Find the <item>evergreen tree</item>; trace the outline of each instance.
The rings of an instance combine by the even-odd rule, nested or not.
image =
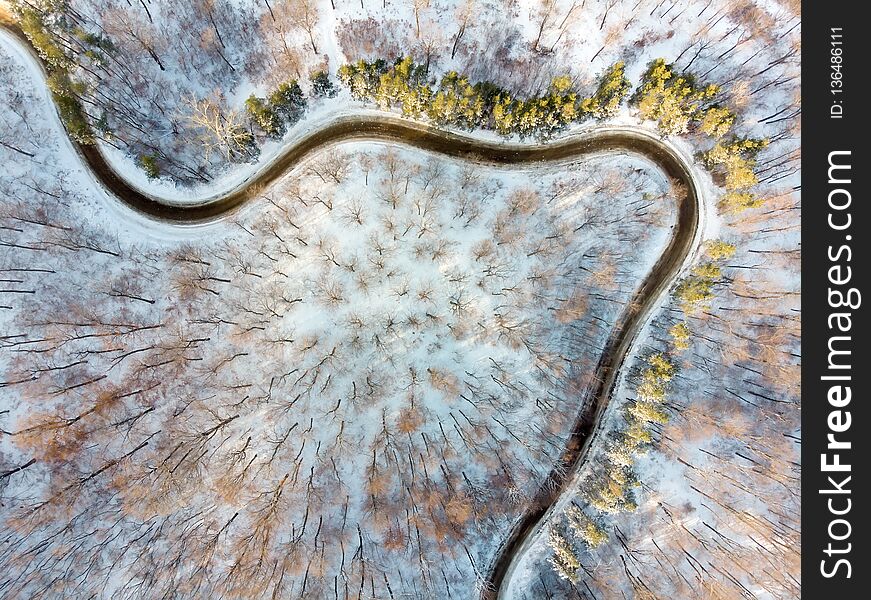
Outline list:
[[[607,541],[608,537],[604,529],[599,526],[576,506],[572,505],[567,511],[567,515],[570,527],[575,535],[586,543],[588,547],[595,548]]]
[[[763,199],[749,192],[742,192],[732,191],[725,194],[721,197],[718,203],[718,208],[725,213],[740,213],[746,210],[760,207],[764,203]]]
[[[317,71],[311,75],[312,89],[312,95],[318,98],[332,98],[336,96],[337,90],[334,84],[330,78],[328,72],[324,71]]]
[[[711,280],[719,280],[722,276],[721,270],[719,266],[712,262],[707,262],[696,266],[692,271],[694,275]]]
[[[486,104],[477,86],[473,86],[466,77],[458,75],[454,70],[444,75],[440,83],[439,89],[433,97],[427,111],[428,116],[436,123],[442,125],[450,125],[470,129],[483,125],[485,120]]]
[[[708,168],[722,174],[727,192],[719,201],[719,208],[725,212],[741,212],[746,209],[759,207],[764,201],[746,190],[759,182],[755,174],[756,156],[768,143],[767,139],[744,138],[734,138],[727,142],[719,142],[710,150],[703,154],[703,160]]]
[[[602,474],[601,479],[597,481],[589,491],[588,496],[591,505],[598,510],[610,514],[616,514],[622,512],[633,512],[637,507],[631,495],[631,486],[635,483],[630,471],[625,466],[613,464]]]
[[[631,423],[625,432],[625,436],[630,439],[636,448],[642,444],[648,444],[652,442],[652,437],[649,431],[644,426],[644,424],[634,419],[630,419],[629,423]]]
[[[306,108],[306,100],[299,85],[296,80],[292,80],[281,84],[269,95],[268,101],[270,109],[282,118],[290,125],[294,124],[300,119]]]
[[[502,135],[509,135],[514,131],[515,125],[515,117],[512,108],[513,102],[511,96],[507,94],[495,96],[492,110],[494,127],[497,132]]]
[[[705,253],[711,260],[718,260],[731,258],[736,253],[736,246],[721,240],[710,240],[705,245]]]
[[[65,70],[56,70],[49,74],[47,82],[62,120],[70,135],[76,141],[83,144],[90,144],[94,142],[93,132],[78,97],[85,92],[84,84],[73,81]]]
[[[285,133],[285,126],[283,121],[272,107],[262,98],[252,95],[245,102],[246,109],[251,120],[255,124],[269,136],[275,138],[279,138]]]
[[[361,59],[355,63],[351,63],[341,66],[338,72],[339,80],[348,87],[353,97],[362,100],[374,100],[378,89],[380,76],[388,67],[387,63],[381,59],[372,62],[368,62]]]
[[[754,172],[757,153],[768,145],[768,140],[751,138],[734,138],[727,142],[719,142],[710,150],[703,154],[703,158],[707,167],[711,169],[720,169],[724,172],[726,189],[731,191],[744,189],[754,186],[758,181]]]
[[[703,111],[699,127],[702,132],[713,138],[718,139],[722,137],[727,133],[734,123],[736,116],[733,112],[726,108],[717,106],[713,106]]]
[[[580,567],[580,562],[571,545],[554,527],[550,527],[548,534],[548,542],[553,554],[550,561],[555,571],[560,577],[569,581],[575,581]]]
[[[394,66],[380,75],[375,100],[380,106],[387,108],[394,106],[399,106],[405,116],[418,117],[426,110],[433,92],[426,82],[426,71],[424,66],[416,64],[411,57],[407,56],[397,61]]]
[[[73,63],[69,60],[61,46],[57,42],[56,34],[49,28],[44,15],[29,4],[15,2],[11,4],[18,20],[18,24],[45,62],[48,70],[48,84],[62,120],[70,135],[77,143],[90,144],[94,142],[94,135],[79,97],[87,91],[84,84],[75,81],[71,76],[69,70]]]
[[[642,78],[641,84],[636,92],[634,100],[643,118],[657,121],[660,131],[666,135],[676,135],[686,133],[692,124],[703,116],[706,108],[719,91],[719,87],[712,85],[698,88],[692,75],[676,75],[670,66],[661,58],[652,62]]]
[[[149,154],[145,155],[141,155],[139,160],[140,164],[148,177],[151,179],[157,179],[160,175],[160,169],[157,161],[157,157],[153,154]]]
[[[712,290],[714,282],[710,279],[696,275],[690,275],[679,283],[675,291],[676,297],[682,302],[684,310],[689,312],[693,311],[695,307],[708,302],[713,298],[713,294]]]
[[[672,342],[676,350],[681,351],[688,349],[690,345],[691,332],[686,323],[681,322],[674,325],[669,329],[669,334],[672,340]]]
[[[669,420],[667,414],[654,403],[640,400],[637,400],[629,404],[629,413],[634,417],[641,421],[664,424]]]
[[[62,49],[55,41],[55,36],[48,27],[42,14],[27,4],[16,2],[13,7],[17,17],[18,24],[39,54],[50,68],[67,70],[71,64]]]
[[[625,75],[625,64],[621,61],[615,63],[600,76],[598,88],[593,96],[584,100],[581,104],[581,112],[583,116],[590,115],[598,119],[606,119],[614,116],[631,89],[631,83]]]

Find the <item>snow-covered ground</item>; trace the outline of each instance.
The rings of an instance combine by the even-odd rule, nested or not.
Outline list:
[[[314,598],[347,579],[404,594],[471,596],[505,533],[560,452],[582,388],[621,307],[661,251],[676,210],[667,179],[646,161],[611,152],[579,163],[519,171],[471,166],[408,149],[361,142],[340,145],[313,156],[234,217],[181,237],[153,235],[127,217],[89,179],[61,134],[39,81],[10,53],[3,79],[16,82],[3,98],[9,120],[28,155],[2,148],[10,169],[2,181],[7,201],[4,269],[38,268],[16,276],[19,288],[35,292],[5,310],[4,430],[4,463],[27,466],[3,492],[20,521],[4,560],[22,560],[27,538],[44,534],[77,536],[83,532],[58,513],[60,505],[89,517],[81,526],[101,530],[96,539],[38,573],[25,566],[19,583],[30,592],[57,568],[93,561],[102,578],[76,577],[79,588],[117,597],[181,585],[238,595],[245,584]],[[177,543],[191,548],[176,568],[165,549]],[[214,559],[194,577],[192,561],[206,554]],[[162,572],[160,581],[149,581],[147,571]]]
[[[524,97],[544,91],[554,76],[568,74],[582,94],[592,91],[597,75],[619,59],[627,63],[627,75],[635,83],[652,58],[662,57],[706,79],[726,85],[725,102],[742,109],[741,134],[755,129],[755,122],[788,107],[779,117],[795,116],[798,80],[789,76],[789,66],[796,64],[797,17],[775,2],[736,3],[641,0],[616,2],[600,0],[494,0],[366,1],[289,0],[272,5],[260,0],[236,0],[226,3],[114,3],[108,7],[103,0],[90,0],[74,3],[79,26],[93,35],[111,40],[116,58],[130,69],[122,71],[81,51],[76,60],[93,63],[75,73],[93,87],[84,95],[96,103],[85,107],[96,120],[104,116],[112,132],[103,144],[132,167],[144,155],[155,154],[166,178],[198,185],[216,178],[234,180],[247,170],[243,164],[228,164],[202,142],[208,135],[190,121],[192,101],[209,99],[227,115],[244,112],[243,100],[252,94],[265,95],[281,82],[297,79],[310,96],[309,75],[324,68],[334,75],[341,64],[361,58],[393,58],[409,54],[428,65],[433,80],[452,69],[468,75],[471,80],[490,80]],[[344,90],[334,99],[309,98],[309,110],[316,119],[324,110],[342,112],[349,100]],[[277,144],[263,137],[261,162],[272,157]]]
[[[0,31],[0,159],[2,163],[1,308],[0,471],[23,468],[0,483],[9,540],[0,557],[18,576],[2,588],[9,597],[204,595],[215,589],[232,596],[346,597],[471,597],[503,538],[561,449],[576,401],[616,316],[662,248],[675,212],[667,181],[642,160],[604,155],[562,171],[485,169],[377,143],[349,143],[312,156],[229,222],[172,230],[135,217],[95,186],[63,134],[33,63]],[[602,68],[623,59],[632,82],[658,55],[724,87],[723,101],[739,111],[738,133],[771,138],[759,161],[763,209],[707,220],[705,234],[737,244],[713,306],[689,317],[667,302],[643,335],[639,351],[627,366],[603,426],[618,430],[643,357],[664,347],[669,326],[686,319],[696,336],[670,392],[670,422],[658,431],[658,448],[636,462],[638,511],[609,517],[610,542],[581,556],[585,571],[574,585],[555,578],[543,543],[527,555],[511,586],[515,598],[572,597],[620,598],[646,587],[668,597],[794,597],[800,572],[796,560],[798,443],[798,295],[798,17],[780,2],[659,1],[476,2],[461,36],[462,3],[432,1],[421,9],[418,37],[413,2],[319,2],[311,52],[307,33],[273,2],[275,21],[262,1],[227,3],[73,3],[87,22],[103,24],[132,70],[128,88],[107,77],[109,93],[138,93],[141,131],[120,122],[109,157],[127,179],[156,194],[195,202],[242,183],[291,142],[341,113],[364,110],[345,95],[311,102],[305,118],[280,141],[264,141],[257,164],[206,162],[184,116],[184,98],[215,96],[237,110],[250,93],[264,94],[279,83],[361,57],[431,54],[433,73],[456,69],[530,95],[565,71],[587,92]],[[146,143],[209,175],[206,185],[147,179],[135,163]],[[39,559],[30,542],[50,536],[69,551]],[[688,154],[700,149],[689,139],[674,141]],[[603,446],[587,465],[594,479]],[[44,588],[61,571],[70,582]],[[626,107],[616,121],[638,123]],[[144,46],[161,56],[162,71]],[[583,486],[574,501],[587,506]]]

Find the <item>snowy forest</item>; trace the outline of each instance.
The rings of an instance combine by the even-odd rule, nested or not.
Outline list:
[[[800,596],[800,8],[791,0],[121,0],[0,0],[0,394],[0,598],[625,599],[786,599]]]

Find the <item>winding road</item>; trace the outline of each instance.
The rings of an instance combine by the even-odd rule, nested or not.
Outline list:
[[[580,400],[578,413],[562,454],[543,483],[526,513],[518,520],[501,546],[486,576],[481,600],[506,598],[512,576],[525,553],[539,537],[551,516],[564,509],[580,477],[581,470],[602,429],[602,418],[608,406],[622,367],[633,348],[638,335],[693,257],[701,242],[700,223],[704,208],[691,158],[647,129],[628,126],[602,126],[566,136],[547,144],[517,144],[485,141],[466,135],[449,132],[384,114],[340,117],[294,142],[239,186],[197,204],[185,204],[152,195],[134,186],[113,169],[98,146],[74,145],[96,180],[120,202],[135,211],[169,226],[200,223],[222,219],[238,209],[308,156],[328,145],[355,140],[366,140],[401,144],[443,155],[489,165],[518,166],[574,159],[606,151],[621,151],[642,156],[657,165],[666,175],[683,185],[687,191],[686,199],[679,203],[677,220],[667,246],[616,322],[597,366],[593,385]],[[12,34],[42,68],[41,61],[23,33],[14,25],[0,20],[0,28]]]

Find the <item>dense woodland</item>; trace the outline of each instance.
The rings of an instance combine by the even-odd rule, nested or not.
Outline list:
[[[190,183],[207,182],[233,162],[256,160],[263,142],[283,136],[297,122],[306,106],[344,107],[334,96],[338,78],[347,81],[352,97],[370,99],[385,107],[398,106],[408,116],[426,115],[441,125],[491,128],[505,135],[546,137],[577,121],[611,118],[632,85],[625,75],[627,65],[638,73],[659,55],[638,55],[638,48],[662,42],[639,22],[662,11],[669,28],[693,9],[636,0],[628,17],[616,2],[574,1],[564,7],[561,2],[543,0],[527,7],[516,0],[466,0],[452,10],[435,0],[400,2],[334,2],[322,5],[312,0],[221,2],[196,1],[181,6],[143,1],[105,7],[99,2],[16,1],[12,3],[21,26],[52,67],[52,88],[70,131],[83,142],[98,139],[130,155],[152,175]],[[770,87],[794,86],[795,80],[778,72],[796,55],[792,47],[755,72],[756,57],[736,63],[728,76],[713,79],[730,90],[706,86],[696,91],[690,77],[668,95],[654,81],[664,74],[694,73],[707,79],[712,69],[694,69],[713,46],[720,47],[737,35],[737,41],[716,55],[722,69],[752,38],[742,23],[753,23],[756,29],[771,18],[748,2],[734,2],[716,10],[702,2],[696,17],[699,41],[664,59],[637,101],[642,116],[658,120],[664,133],[683,134],[693,117],[708,135],[730,128],[735,109],[754,102],[754,96]],[[605,35],[606,46],[594,55],[589,67],[573,72],[559,54],[570,54],[594,8],[603,11],[593,31]],[[523,44],[516,20],[526,9],[535,24],[536,38]],[[724,21],[739,21],[721,40],[703,39]],[[338,53],[324,53],[324,37],[338,35]],[[406,9],[413,21],[404,27],[390,16]],[[754,88],[748,82],[770,74],[770,80]],[[619,12],[625,24],[608,23]]]
[[[683,193],[637,160],[592,159],[562,175],[481,170],[404,149],[368,145],[331,149],[311,159],[214,233],[169,239],[115,223],[85,179],[68,165],[37,88],[15,61],[2,59],[0,99],[0,157],[9,168],[0,178],[0,308],[4,332],[0,344],[0,513],[4,520],[0,588],[7,597],[269,596],[323,598],[472,597],[501,541],[553,465],[611,325],[656,255]],[[626,115],[655,124],[662,135],[690,144],[714,183],[722,226],[653,321],[621,381],[607,431],[568,510],[553,522],[512,591],[516,598],[792,598],[800,592],[798,538],[800,312],[798,14],[792,3],[630,1],[412,1],[128,2],[89,2],[15,2],[19,22],[50,65],[49,87],[67,129],[77,140],[119,147],[149,175],[194,184],[257,159],[261,148],[292,134],[311,112],[361,101],[442,126],[541,141],[589,121]]]
[[[87,202],[54,171],[4,181],[5,197],[29,200],[5,203],[3,267],[10,281],[3,392],[15,402],[5,417],[4,514],[7,525],[2,561],[14,575],[0,582],[8,597],[52,597],[62,572],[67,590],[100,590],[110,579],[115,597],[173,594],[248,597],[252,591],[303,597],[381,597],[395,594],[472,596],[500,537],[522,510],[560,451],[584,388],[613,322],[660,248],[676,205],[669,182],[647,164],[603,158],[573,166],[568,175],[483,170],[402,149],[360,145],[315,156],[215,235],[167,245],[73,217]],[[41,558],[38,540],[71,547],[67,553]],[[34,116],[25,109],[16,125],[24,132]],[[637,239],[637,223],[646,223],[648,240]],[[38,139],[21,148],[39,156]]]

